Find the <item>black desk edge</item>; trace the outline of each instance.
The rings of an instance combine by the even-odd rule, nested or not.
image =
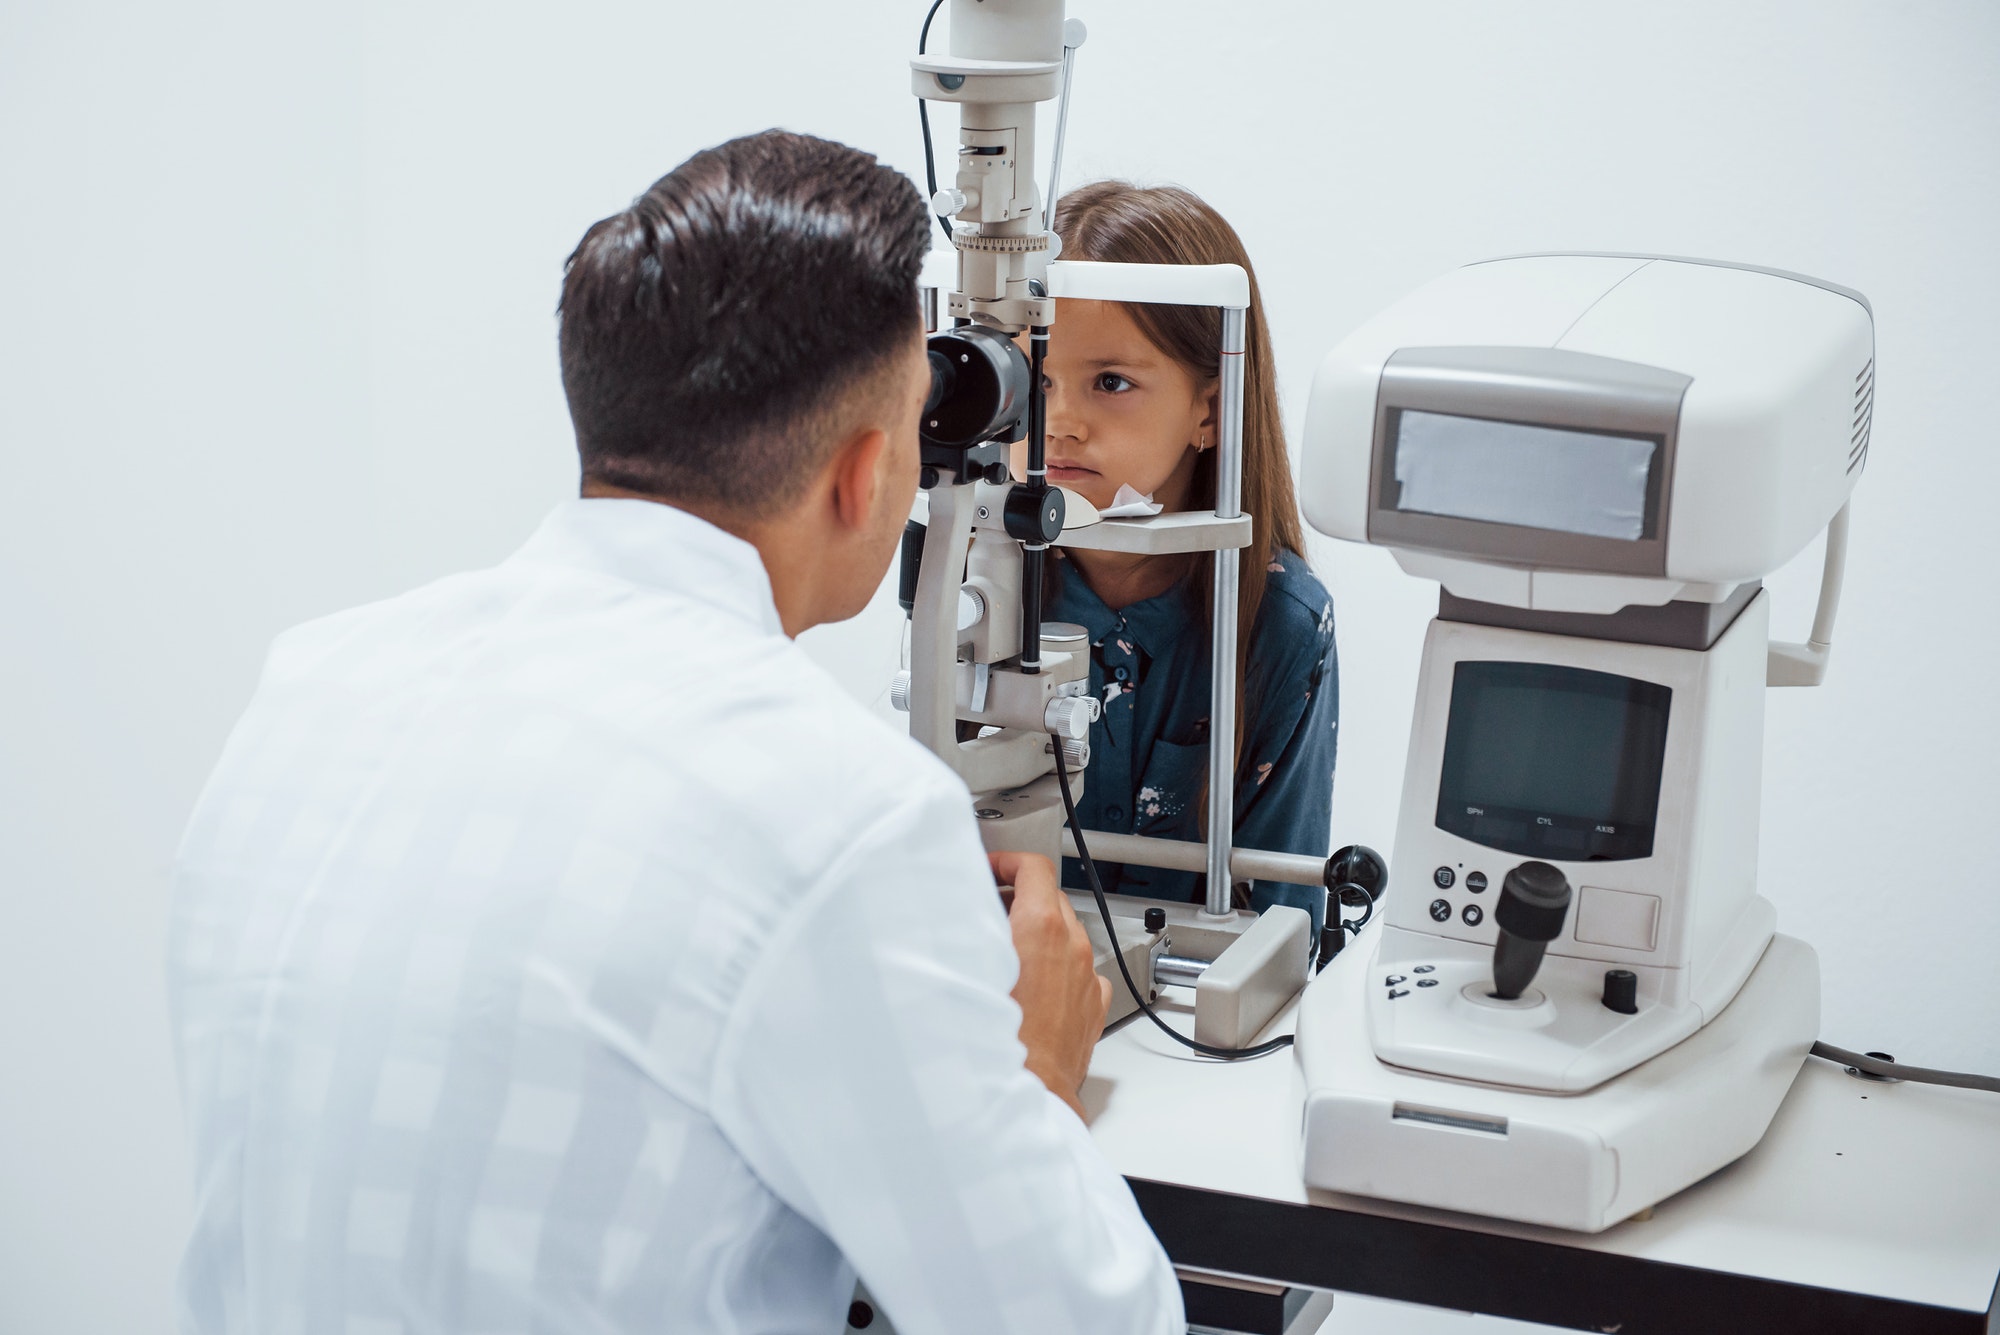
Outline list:
[[[1975,1312],[1684,1266],[1573,1247],[1326,1207],[1284,1203],[1128,1177],[1139,1206],[1172,1260],[1179,1265],[1304,1287],[1339,1291],[1569,1328],[1632,1335],[1766,1335],[1794,1330],[1844,1335],[1996,1335],[2000,1330],[2000,1270],[1986,1311]]]

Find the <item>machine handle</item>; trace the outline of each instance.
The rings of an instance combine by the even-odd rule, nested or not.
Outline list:
[[[1828,524],[1818,604],[1809,640],[1805,644],[1775,641],[1770,644],[1767,659],[1767,686],[1816,686],[1823,683],[1830,655],[1831,639],[1843,587],[1851,501],[1842,507]]]

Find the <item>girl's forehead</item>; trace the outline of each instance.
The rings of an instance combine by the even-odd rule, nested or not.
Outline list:
[[[1166,356],[1150,342],[1125,308],[1120,303],[1068,298],[1058,303],[1056,320],[1051,329],[1050,356],[1073,359],[1129,362],[1166,360]]]

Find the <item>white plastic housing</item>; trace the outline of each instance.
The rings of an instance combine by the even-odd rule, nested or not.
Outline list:
[[[1598,613],[1681,598],[1712,602],[1780,567],[1815,537],[1844,505],[1865,462],[1872,397],[1872,313],[1860,295],[1793,275],[1692,260],[1567,254],[1502,259],[1465,266],[1418,290],[1357,329],[1330,352],[1314,379],[1303,437],[1301,497],[1307,520],[1329,536],[1389,546],[1409,572],[1438,579],[1459,596],[1523,607]],[[1378,411],[1385,367],[1398,352],[1445,349],[1506,355],[1508,349],[1558,349],[1688,378],[1672,430],[1664,518],[1664,569],[1653,571],[1595,569],[1560,559],[1497,561],[1458,550],[1385,541],[1380,533]]]
[[[1427,634],[1393,860],[1414,888],[1389,899],[1375,958],[1383,966],[1432,962],[1444,971],[1439,985],[1401,998],[1371,995],[1367,1019],[1377,1055],[1386,1062],[1445,1075],[1557,1092],[1589,1089],[1680,1041],[1727,1006],[1772,935],[1776,914],[1756,892],[1768,596],[1760,591],[1708,651],[1603,641],[1433,620]],[[1455,669],[1460,662],[1496,660],[1576,668],[1656,683],[1672,691],[1651,857],[1573,862],[1545,856],[1571,883],[1574,899],[1559,936],[1551,942],[1535,985],[1548,997],[1547,1010],[1506,1014],[1457,1004],[1458,983],[1490,974],[1497,931],[1493,911],[1505,873],[1529,857],[1500,851],[1439,828],[1436,817]],[[1598,1004],[1607,968],[1628,968],[1639,976],[1640,1012],[1624,1017]]]
[[[1758,1143],[1785,1095],[1819,1029],[1819,974],[1812,948],[1782,934],[1773,938],[1733,1004],[1698,1032],[1613,1081],[1582,1094],[1554,1095],[1423,1075],[1380,1062],[1353,1016],[1364,995],[1382,990],[1384,972],[1341,956],[1306,988],[1300,1007],[1296,1044],[1304,1099],[1302,1169],[1307,1186],[1586,1232],[1599,1232],[1679,1191],[1743,1155]]]

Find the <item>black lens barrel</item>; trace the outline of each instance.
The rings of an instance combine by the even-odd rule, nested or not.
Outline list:
[[[920,423],[920,437],[926,445],[964,450],[994,440],[1010,443],[1021,438],[1028,409],[1030,374],[1028,360],[1010,337],[980,326],[966,325],[928,335],[927,350],[932,372],[931,387]]]

